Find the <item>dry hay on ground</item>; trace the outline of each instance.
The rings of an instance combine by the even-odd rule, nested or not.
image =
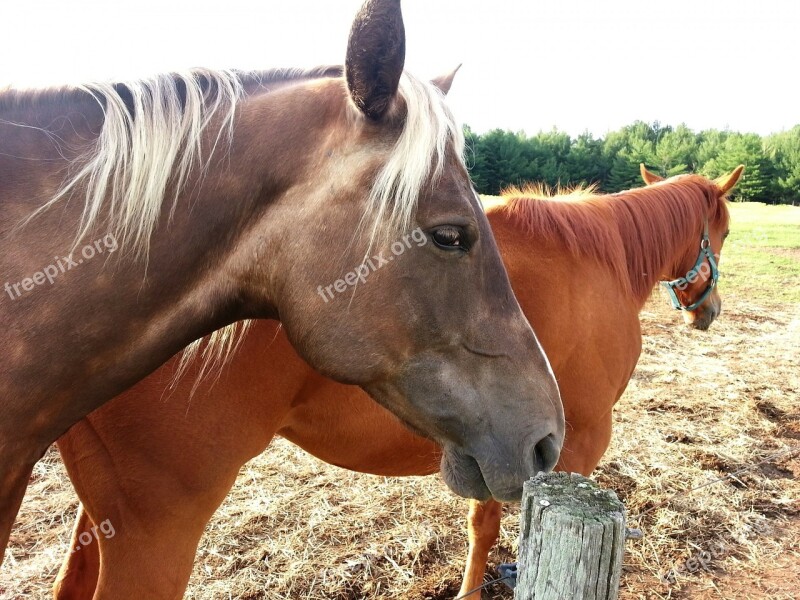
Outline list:
[[[797,306],[766,309],[726,300],[726,311],[708,333],[689,331],[658,296],[643,311],[644,347],[639,366],[615,413],[615,436],[596,476],[603,485],[616,489],[632,516],[652,510],[638,521],[645,538],[628,542],[621,598],[796,598],[800,587],[800,457],[770,463],[655,508],[676,494],[732,472],[774,453],[800,446],[800,374],[797,361],[800,344],[800,311]],[[463,524],[467,504],[449,493],[439,478],[384,478],[353,474],[321,463],[282,440],[243,468],[235,488],[210,524],[201,544],[187,597],[193,599],[452,598],[457,588],[467,545]],[[0,572],[0,599],[47,598],[72,522],[76,500],[55,453],[39,464],[12,539],[11,554]],[[517,508],[507,508],[503,521],[500,546],[490,555],[492,565],[513,560],[517,533]],[[715,555],[697,573],[679,573],[674,584],[661,582],[661,576],[693,557],[707,557],[712,549]],[[511,598],[513,594],[495,586],[483,598]]]

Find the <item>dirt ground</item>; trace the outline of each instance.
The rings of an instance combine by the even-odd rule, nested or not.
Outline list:
[[[643,540],[628,540],[621,599],[705,598],[800,599],[800,454],[765,462],[743,473],[738,471],[776,454],[800,448],[800,304],[750,303],[745,295],[724,294],[725,311],[709,332],[689,331],[658,292],[642,312],[644,339],[642,357],[628,389],[616,410],[613,442],[595,475],[602,485],[614,489],[626,503],[630,524],[644,529]],[[187,599],[381,598],[452,599],[459,586],[466,546],[464,523],[466,503],[450,494],[437,475],[423,478],[388,478],[354,474],[321,463],[283,440],[277,440],[266,452],[243,468],[235,488],[208,527],[199,549]],[[0,577],[0,599],[47,598],[70,534],[77,501],[55,450],[37,465]],[[499,546],[492,553],[487,579],[492,578],[497,563],[514,561],[518,528],[518,508],[506,507]],[[496,584],[484,593],[484,598],[512,598],[512,593]],[[690,489],[727,476],[724,481],[687,493]]]

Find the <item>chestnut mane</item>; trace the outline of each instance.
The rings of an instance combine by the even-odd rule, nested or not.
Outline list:
[[[592,259],[609,266],[618,283],[643,302],[649,295],[666,265],[671,266],[681,259],[681,252],[691,238],[699,241],[706,217],[710,228],[728,227],[729,211],[714,183],[699,175],[684,175],[654,185],[607,195],[596,193],[594,187],[551,190],[544,186],[529,186],[509,189],[503,192],[504,203],[499,208],[521,223],[527,233],[563,244],[572,255]]]

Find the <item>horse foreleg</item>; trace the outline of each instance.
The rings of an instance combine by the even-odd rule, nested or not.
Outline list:
[[[113,538],[100,537],[97,542],[100,548],[101,566],[93,600],[182,600],[191,574],[195,553],[207,519],[200,522],[190,523],[175,522],[175,527],[154,523],[141,530],[133,521],[122,523],[117,527]]]
[[[502,504],[494,500],[489,500],[485,502],[470,500],[468,520],[469,550],[461,588],[458,595],[459,597],[482,585],[489,554],[499,535],[500,524],[502,509]],[[477,591],[465,597],[469,600],[480,600],[481,592]]]
[[[25,494],[32,471],[35,462],[0,465],[0,565],[2,565],[9,539],[12,527]]]
[[[82,545],[79,540],[81,534],[93,535],[93,526],[96,532],[95,524],[82,505],[79,505],[69,549],[55,581],[53,591],[55,600],[91,600],[94,596],[100,569],[100,559],[99,544],[93,543]]]

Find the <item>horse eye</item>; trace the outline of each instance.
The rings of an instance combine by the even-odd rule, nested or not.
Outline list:
[[[461,229],[453,226],[444,226],[437,229],[432,232],[432,238],[435,244],[441,248],[449,250],[456,249],[465,249],[463,242]]]

